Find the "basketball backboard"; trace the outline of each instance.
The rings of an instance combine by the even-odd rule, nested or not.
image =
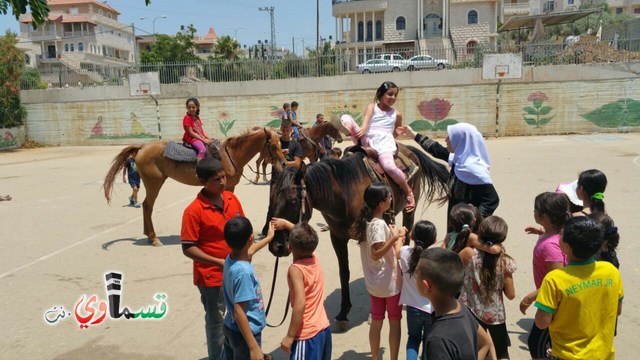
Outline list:
[[[485,80],[512,79],[518,79],[522,77],[522,54],[517,54],[507,53],[505,54],[484,54],[483,61],[483,74],[482,78]]]
[[[145,73],[141,73],[129,74],[130,95],[132,96],[161,95],[159,76],[159,72],[147,72]]]

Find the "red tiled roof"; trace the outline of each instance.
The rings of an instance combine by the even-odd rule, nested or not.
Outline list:
[[[104,3],[99,1],[93,0],[48,0],[47,2],[49,6],[62,5],[75,5],[91,3],[91,4],[96,5],[104,9],[114,12],[118,15],[121,15],[117,10],[107,4],[106,1]]]
[[[211,28],[210,26],[208,33],[202,37],[204,38],[202,39],[215,40],[218,38],[216,33],[212,26]]]
[[[19,21],[22,23],[29,23],[33,22],[33,18],[32,18],[31,14],[26,14],[22,16],[21,16]],[[53,21],[57,21],[62,18],[62,15],[50,15],[52,14],[48,15],[47,20]]]

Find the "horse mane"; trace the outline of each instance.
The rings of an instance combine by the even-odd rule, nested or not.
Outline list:
[[[341,159],[326,159],[308,166],[305,175],[305,179],[307,190],[312,199],[328,199],[334,197],[334,192],[332,184],[330,180],[332,172],[342,191],[343,197],[345,200],[349,189],[359,184],[363,178],[368,178],[369,176],[363,162],[364,155],[359,152]]]
[[[234,148],[240,145],[245,141],[246,141],[247,137],[254,135],[261,132],[264,128],[260,127],[253,127],[255,128],[245,130],[239,135],[231,137],[226,138],[226,142],[227,146]]]

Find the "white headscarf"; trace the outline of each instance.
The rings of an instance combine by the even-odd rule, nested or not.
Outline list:
[[[449,157],[449,164],[454,167],[455,175],[462,181],[470,185],[488,184],[492,184],[492,180],[489,173],[490,163],[488,154],[484,140],[481,133],[472,124],[462,123],[447,126],[447,131],[453,152]]]

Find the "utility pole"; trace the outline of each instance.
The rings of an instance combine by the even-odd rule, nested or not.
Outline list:
[[[320,44],[319,25],[319,0],[316,0],[316,56],[319,57],[320,55]]]
[[[275,54],[275,41],[276,43],[275,35],[275,31],[274,10],[275,10],[274,6],[269,6],[271,7],[259,7],[259,11],[262,11],[269,12],[270,16],[271,34],[271,53],[270,58],[274,60]]]
[[[132,30],[132,34],[134,42],[134,61],[136,72],[138,71],[138,55],[137,53],[138,47],[135,30],[135,26],[133,22],[132,22],[131,26]]]

